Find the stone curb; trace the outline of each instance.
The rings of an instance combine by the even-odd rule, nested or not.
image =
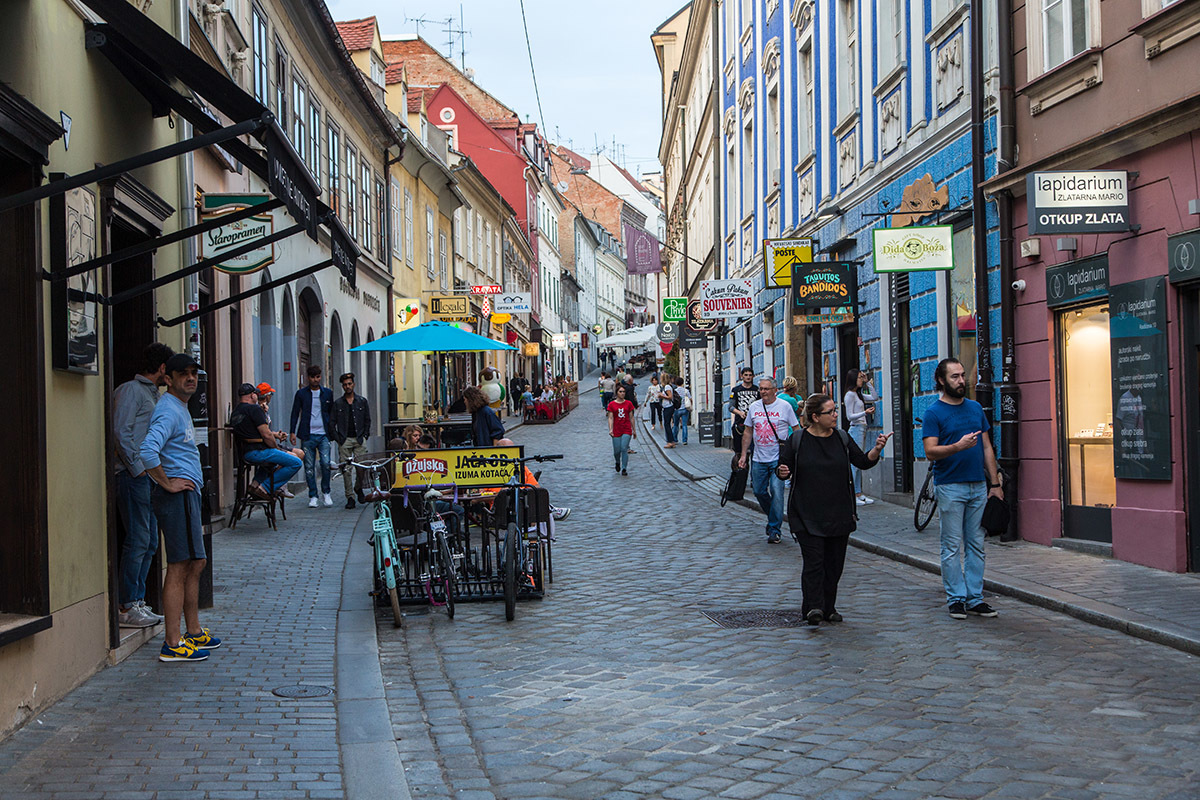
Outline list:
[[[335,664],[337,735],[346,800],[364,800],[384,797],[411,800],[403,763],[396,745],[387,704],[380,661],[373,600],[368,593],[372,587],[372,549],[365,544],[372,531],[373,507],[368,503],[361,513],[350,540],[344,565],[336,634]]]
[[[1002,578],[985,578],[985,589],[1026,603],[1070,616],[1084,622],[1200,656],[1200,640],[1193,632],[1180,628],[1173,629],[1152,618],[1112,604],[1100,602],[1071,593],[1057,590],[1001,573]],[[849,542],[860,549],[940,576],[940,563],[922,553],[889,546],[852,535]],[[709,475],[698,475],[667,457],[660,442],[649,431],[640,417],[639,423],[664,460],[679,473],[693,482],[713,477]],[[743,499],[737,503],[761,514],[758,503]]]

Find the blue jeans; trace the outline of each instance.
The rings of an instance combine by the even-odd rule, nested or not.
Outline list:
[[[674,443],[676,439],[674,427],[674,418],[676,411],[673,406],[667,405],[662,408],[663,425],[667,443]]]
[[[849,432],[855,443],[859,445],[863,452],[867,452],[865,444],[867,433],[867,429],[865,425],[852,425]],[[853,485],[855,495],[862,493],[862,471],[858,468],[852,466]]]
[[[948,605],[959,601],[970,608],[983,602],[983,581],[985,562],[984,539],[985,533],[980,524],[987,498],[986,482],[970,482],[935,485],[941,533],[941,572]]]
[[[302,466],[303,462],[291,453],[278,449],[272,448],[251,451],[247,451],[244,455],[244,459],[247,463],[256,465],[255,481],[264,487],[267,491],[272,493],[286,484],[288,480],[298,472]],[[268,466],[274,466],[273,470]]]
[[[628,461],[628,451],[631,438],[631,434],[625,434],[612,437],[612,441],[615,463],[619,465],[621,469],[626,469]]]
[[[672,420],[672,435],[674,440],[686,444],[688,440],[688,426],[690,422],[690,410],[682,407],[675,410]]]
[[[316,461],[319,454],[322,481],[321,486],[321,492],[327,495],[330,491],[331,468],[330,457],[330,445],[327,435],[313,435],[302,440],[302,447],[304,454],[303,462],[306,480],[310,498],[318,497],[316,478]]]
[[[158,544],[158,525],[153,510],[151,498],[152,481],[148,474],[135,478],[125,469],[117,473],[118,509],[126,532],[120,559],[119,588],[119,601],[122,607],[127,608],[134,602],[145,599],[146,582]]]
[[[783,480],[776,475],[777,460],[765,462],[750,461],[752,487],[756,498],[767,517],[767,532],[769,538],[780,534],[786,498]]]

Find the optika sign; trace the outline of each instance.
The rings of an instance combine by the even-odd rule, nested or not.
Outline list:
[[[1096,172],[1057,172],[1033,173],[1027,177],[1027,192],[1029,200],[1028,220],[1030,234],[1127,232],[1130,228],[1127,173],[1123,171],[1100,171]]]
[[[712,319],[734,319],[752,314],[754,310],[754,295],[752,281],[748,279],[735,279],[731,280],[722,280],[702,281],[700,292],[700,317]]]
[[[416,458],[403,462],[403,474],[406,479],[415,474],[424,474],[422,475],[434,474],[444,476],[448,475],[448,466],[447,462],[441,459],[433,458]]]

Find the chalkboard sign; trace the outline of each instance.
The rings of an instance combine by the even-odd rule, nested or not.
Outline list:
[[[700,412],[697,417],[698,421],[698,434],[700,442],[712,442],[716,441],[716,432],[715,412]]]
[[[1113,441],[1114,473],[1118,479],[1171,480],[1170,406],[1167,364],[1167,327],[1165,279],[1158,277],[1111,286],[1110,295],[1110,341],[1112,372]]]

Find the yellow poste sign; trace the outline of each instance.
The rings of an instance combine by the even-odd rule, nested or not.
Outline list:
[[[814,240],[807,237],[786,239],[764,239],[765,288],[791,287],[793,268],[796,263],[812,263]]]
[[[498,458],[516,459],[522,457],[523,447],[492,447],[488,448],[463,448],[426,450],[403,453],[400,461],[396,464],[394,488],[417,487],[445,484],[455,484],[461,487],[496,487],[508,483],[518,466],[501,462]]]

